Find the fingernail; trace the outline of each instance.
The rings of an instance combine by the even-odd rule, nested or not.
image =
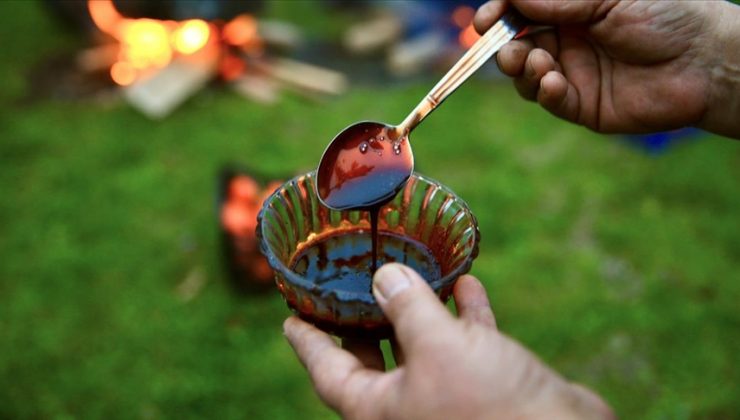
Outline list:
[[[395,264],[390,264],[382,267],[377,271],[373,279],[373,288],[375,293],[385,300],[389,300],[394,296],[411,286],[411,282],[406,273]]]
[[[296,330],[300,325],[299,319],[295,316],[290,316],[284,321],[283,326],[283,335],[290,341],[292,335],[295,335]]]

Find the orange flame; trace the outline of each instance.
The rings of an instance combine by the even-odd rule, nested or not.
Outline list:
[[[472,7],[466,6],[459,6],[453,10],[451,17],[452,22],[461,29],[458,38],[460,45],[466,49],[471,47],[480,37],[474,28],[472,23],[475,15],[475,11]]]
[[[225,41],[230,44],[236,46],[247,44],[257,37],[257,25],[255,19],[249,15],[239,15],[226,24],[223,29],[222,35]]]
[[[94,23],[101,31],[118,39],[119,34],[118,27],[121,22],[126,19],[116,10],[112,0],[89,0],[87,6],[91,17]]]
[[[461,31],[459,35],[459,39],[460,45],[467,49],[471,47],[480,37],[480,36],[475,29],[471,23],[465,29]]]
[[[124,61],[120,61],[115,63],[111,66],[110,73],[112,80],[119,85],[124,86],[130,85],[135,81],[137,74],[135,69],[127,62]]]
[[[141,70],[152,68],[161,68],[167,65],[171,61],[173,52],[169,40],[169,32],[167,27],[159,21],[148,19],[136,19],[134,20],[127,20],[121,27],[122,36],[120,40],[121,44],[121,54],[120,59],[127,61],[135,68]]]
[[[211,35],[211,28],[205,21],[197,19],[189,20],[183,22],[165,21],[145,18],[139,19],[132,19],[122,16],[116,9],[112,0],[88,0],[88,10],[93,21],[100,30],[116,39],[121,44],[117,62],[111,67],[110,74],[114,82],[120,85],[127,85],[133,83],[140,75],[148,70],[162,68],[168,65],[176,54],[190,55],[199,51],[205,47]]]
[[[263,47],[262,39],[259,35],[257,21],[253,16],[247,14],[243,14],[234,18],[224,25],[221,33],[223,41],[227,44],[233,46],[238,47],[252,55],[257,55],[261,54]]]
[[[210,36],[210,29],[208,25],[205,21],[198,19],[193,19],[181,23],[179,27],[172,33],[172,43],[176,51],[183,54],[192,54],[198,51],[205,46]]]

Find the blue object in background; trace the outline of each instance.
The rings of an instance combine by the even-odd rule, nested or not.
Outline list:
[[[630,135],[626,137],[627,141],[632,144],[643,150],[650,155],[656,156],[664,153],[673,145],[680,142],[694,140],[701,138],[702,130],[691,127],[681,129],[663,132],[639,135]]]
[[[443,0],[433,0],[429,1],[389,2],[378,2],[378,4],[391,9],[402,18],[404,25],[404,35],[407,40],[434,31],[438,31],[446,33],[450,39],[456,38],[460,29],[453,25],[451,19],[452,12],[458,7],[463,6],[467,6],[475,10],[486,1],[484,0],[459,0],[455,1]]]

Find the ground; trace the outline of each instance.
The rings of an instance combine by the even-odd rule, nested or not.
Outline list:
[[[51,19],[38,2],[0,3],[0,38],[5,40],[0,68],[0,338],[0,418],[326,418],[330,413],[314,395],[307,376],[281,334],[281,322],[290,313],[277,293],[237,296],[226,281],[220,264],[215,217],[215,173],[224,162],[240,162],[269,173],[297,173],[314,168],[326,143],[340,128],[357,119],[399,121],[431,85],[425,82],[384,89],[356,86],[346,95],[317,104],[288,94],[273,108],[250,103],[225,88],[214,87],[197,95],[166,121],[149,121],[120,101],[21,100],[31,88],[26,73],[45,54],[74,49],[86,42]],[[650,156],[617,136],[602,136],[552,118],[537,107],[519,100],[509,83],[478,80],[462,88],[413,134],[418,170],[446,184],[467,201],[478,218],[483,240],[472,272],[485,282],[501,329],[522,342],[569,379],[586,384],[604,396],[622,418],[731,418],[740,415],[738,353],[740,278],[740,142],[704,134],[674,146],[659,156]],[[194,295],[182,293],[186,281],[203,285]]]

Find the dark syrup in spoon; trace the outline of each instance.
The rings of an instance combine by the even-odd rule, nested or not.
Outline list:
[[[320,197],[325,204],[337,210],[360,209],[364,210],[384,204],[392,199],[403,186],[413,170],[413,158],[407,137],[391,139],[392,128],[380,123],[364,122],[353,125],[346,129],[332,142],[324,153],[317,175],[317,189]]]

